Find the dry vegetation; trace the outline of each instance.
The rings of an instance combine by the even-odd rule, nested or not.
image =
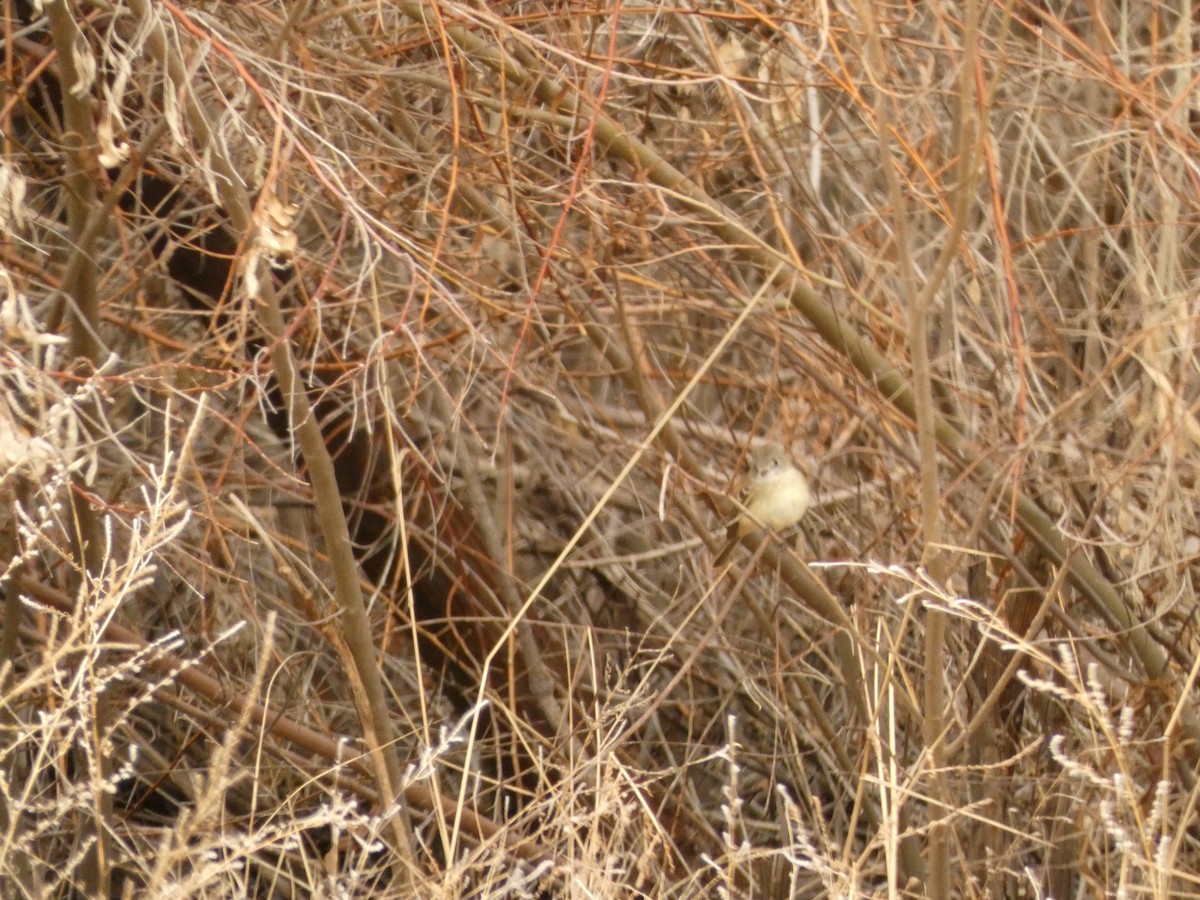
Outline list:
[[[772,2],[669,5],[394,0],[384,3],[4,0],[0,248],[0,556],[0,897],[1200,897],[1200,723],[1196,679],[1197,246],[1196,22],[1174,4]],[[817,487],[817,504],[796,533],[747,540],[728,567],[713,567],[749,447],[766,438],[789,444]]]

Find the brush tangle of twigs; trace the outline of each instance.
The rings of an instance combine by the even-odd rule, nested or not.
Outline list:
[[[5,2],[0,174],[0,543],[0,896],[559,897],[1200,896],[1196,817],[1200,717],[1191,696],[1196,644],[1197,236],[1196,22],[1159,3],[715,3],[692,6],[562,3]],[[767,438],[788,444],[815,486],[815,504],[797,533],[748,538],[727,569],[713,568],[750,445]]]

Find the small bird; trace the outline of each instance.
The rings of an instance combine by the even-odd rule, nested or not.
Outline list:
[[[808,509],[811,501],[810,487],[803,474],[797,469],[780,444],[772,442],[755,446],[750,453],[750,477],[744,504],[747,510],[729,530],[729,536],[714,562],[714,566],[723,565],[742,538],[751,533],[763,529],[782,530],[797,524]]]

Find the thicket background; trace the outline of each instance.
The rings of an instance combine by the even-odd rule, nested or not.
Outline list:
[[[1197,895],[1196,559],[1197,349],[1197,26],[1188,4],[720,2],[675,6],[610,2],[4,2],[0,183],[0,552],[0,895],[15,896],[328,897],[1179,897]],[[751,445],[783,441],[814,482],[817,502],[797,532],[752,541],[714,568]]]

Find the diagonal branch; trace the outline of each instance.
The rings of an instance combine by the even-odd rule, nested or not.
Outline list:
[[[533,74],[503,49],[466,28],[438,22],[426,4],[408,0],[398,5],[409,16],[431,30],[442,29],[474,62],[488,66],[508,80],[528,87],[546,106],[566,115],[587,115],[595,130],[596,146],[611,157],[624,162],[686,206],[704,214],[704,225],[746,262],[770,273],[770,281],[809,322],[831,347],[848,360],[878,393],[913,422],[917,421],[917,402],[911,382],[870,340],[860,335],[851,321],[818,294],[807,281],[822,281],[799,264],[763,242],[738,216],[663,158],[653,147],[629,133],[604,111],[589,109],[589,101],[573,85]],[[1169,696],[1178,696],[1167,654],[1117,590],[1082,554],[1069,547],[1055,524],[1036,502],[1014,486],[1012,496],[1018,524],[1051,560],[1066,567],[1070,580],[1119,636],[1139,662],[1149,681],[1171,684]],[[985,482],[1002,480],[1005,473],[936,410],[932,427],[941,451],[961,470]],[[1186,710],[1178,716],[1178,726],[1193,745],[1200,746],[1200,717]]]

